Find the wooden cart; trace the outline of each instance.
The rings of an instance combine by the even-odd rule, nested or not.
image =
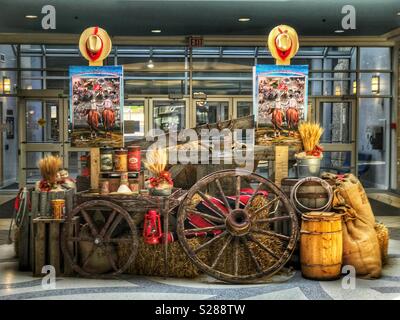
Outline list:
[[[100,195],[84,193],[77,196],[77,205],[68,217],[62,240],[62,248],[66,259],[78,274],[88,277],[108,277],[123,273],[134,260],[138,245],[138,230],[141,226],[144,214],[150,209],[158,209],[163,217],[164,233],[165,241],[169,228],[169,215],[177,214],[176,229],[179,241],[184,251],[195,265],[203,272],[219,280],[235,283],[247,283],[266,276],[271,276],[280,270],[288,261],[295,248],[298,235],[298,223],[296,214],[286,195],[271,181],[251,172],[231,169],[211,173],[194,184],[189,191],[177,190],[169,197],[108,195]],[[113,270],[107,273],[95,273],[88,271],[85,267],[90,255],[95,251],[98,246],[104,248]],[[122,242],[131,243],[129,257],[123,265],[119,265],[108,248]],[[278,252],[261,241],[260,236],[274,237],[283,244],[282,250]],[[91,244],[91,250],[84,260],[78,255],[78,248],[82,243]],[[245,205],[240,200],[242,188],[250,188],[254,191]],[[208,222],[208,226],[200,227],[193,225],[192,220],[193,215]],[[255,210],[251,205],[259,194],[263,195],[264,204]],[[243,271],[241,265],[243,256],[251,260],[253,268]],[[167,274],[167,248],[168,242],[164,241],[165,274]],[[283,222],[290,225],[283,234],[276,225]],[[201,254],[204,249],[212,252],[211,259],[205,260]],[[227,270],[221,267],[221,259],[229,259],[228,264],[232,267]],[[79,230],[85,224],[89,230],[84,236]],[[260,250],[265,254],[263,259],[268,259],[270,263],[265,264],[259,255]],[[201,202],[208,210],[201,210],[195,204]],[[193,246],[192,238],[198,238],[200,244]]]

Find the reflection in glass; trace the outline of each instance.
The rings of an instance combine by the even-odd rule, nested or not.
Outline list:
[[[324,132],[321,138],[322,143],[351,143],[351,102],[321,102],[319,107],[320,117],[320,125],[324,128]]]
[[[153,114],[153,129],[160,129],[165,132],[172,131],[179,131],[185,128],[186,104],[184,101],[178,101],[167,100],[163,101],[154,101]]]
[[[145,134],[145,126],[144,101],[125,101],[123,120],[124,118],[124,138],[125,142],[131,141],[143,138]]]
[[[200,125],[208,123],[215,123],[219,121],[224,121],[229,119],[229,103],[224,101],[196,101],[196,125]]]

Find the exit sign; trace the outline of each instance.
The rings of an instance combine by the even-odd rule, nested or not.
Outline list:
[[[193,36],[189,37],[189,47],[202,47],[204,45],[204,41],[203,37],[197,36]]]

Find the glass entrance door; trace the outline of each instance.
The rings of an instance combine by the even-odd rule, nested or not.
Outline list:
[[[322,164],[322,170],[343,173],[356,172],[356,133],[355,129],[356,109],[356,101],[352,99],[345,100],[338,98],[321,98],[315,100],[314,107],[317,122],[324,128],[324,132],[321,138],[321,142],[324,149],[324,156]]]
[[[186,99],[173,100],[169,99],[156,98],[150,100],[149,120],[150,128],[163,130],[164,132],[175,131],[179,131],[187,127],[189,117],[187,109],[188,104],[188,100]]]
[[[202,125],[209,123],[214,123],[231,119],[233,110],[232,105],[232,99],[228,98],[207,98],[207,101],[201,100],[193,100],[195,112],[193,122],[194,126]]]
[[[66,156],[68,153],[68,99],[63,97],[61,92],[55,92],[51,90],[28,90],[20,93],[19,104],[20,117],[19,118],[19,144],[20,148],[19,157],[19,186],[22,187],[28,184],[33,184],[41,178],[39,170],[37,165],[39,160],[46,155],[51,154],[60,156],[63,160],[63,167],[68,167],[68,161]]]

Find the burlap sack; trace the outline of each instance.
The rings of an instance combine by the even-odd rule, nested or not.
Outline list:
[[[356,211],[358,216],[360,217],[373,228],[375,225],[375,218],[366,193],[362,185],[358,179],[352,174],[346,174],[343,178],[338,181],[337,186],[339,190],[340,194],[344,199],[346,204],[348,205]]]
[[[370,221],[350,206],[341,194],[342,189],[336,189],[334,193],[334,199],[333,204],[334,210],[343,214],[343,265],[351,265],[355,268],[357,275],[367,278],[378,278],[381,274],[382,265],[380,248],[376,232],[374,226],[370,226]],[[357,200],[352,199],[351,203],[360,204],[361,203]],[[346,192],[348,196],[351,192]],[[352,192],[355,190],[352,187]]]

